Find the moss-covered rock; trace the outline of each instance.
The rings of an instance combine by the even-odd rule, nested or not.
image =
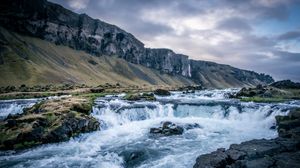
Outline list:
[[[232,96],[230,97],[233,98],[238,98],[242,100],[243,101],[264,102],[281,102],[294,99],[300,99],[300,90],[296,89],[282,89],[276,88],[272,86],[266,86],[258,85],[258,86],[251,88],[242,88],[239,92]]]
[[[148,101],[155,101],[156,99],[153,93],[136,93],[134,94],[127,94],[127,95],[123,97],[123,99],[131,101],[145,100]]]
[[[39,103],[28,109],[25,109],[23,114],[13,115],[9,116],[6,120],[0,122],[0,150],[22,149],[34,146],[41,144],[65,141],[72,137],[82,133],[98,130],[100,123],[93,117],[88,115],[92,108],[92,102],[87,99],[72,97],[72,98],[53,100],[47,100]]]

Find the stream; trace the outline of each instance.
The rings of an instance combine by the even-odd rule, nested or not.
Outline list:
[[[293,101],[282,103],[264,103],[240,102],[239,100],[227,98],[229,94],[237,92],[239,89],[226,89],[224,90],[209,90],[197,91],[194,93],[184,94],[180,92],[174,92],[169,96],[164,97],[156,96],[157,100],[152,102],[148,101],[138,101],[134,102],[122,100],[122,94],[115,96],[112,95],[96,99],[92,114],[96,118],[101,122],[101,130],[95,132],[83,134],[66,142],[43,145],[30,149],[16,152],[12,151],[6,152],[0,152],[0,168],[13,167],[19,168],[30,167],[48,167],[52,168],[81,167],[110,168],[129,167],[150,168],[148,167],[161,168],[179,168],[192,167],[198,155],[214,151],[218,148],[228,148],[230,144],[243,142],[248,140],[265,138],[266,139],[274,138],[278,135],[275,127],[275,115],[286,115],[291,107],[300,107],[300,101]],[[22,100],[0,101],[0,118],[4,118],[9,114],[21,113],[23,108],[30,107],[39,100],[31,99],[29,100]],[[196,124],[199,126],[185,129],[182,135],[166,136],[154,136],[149,133],[150,129],[160,127],[164,121],[169,121],[186,128]]]

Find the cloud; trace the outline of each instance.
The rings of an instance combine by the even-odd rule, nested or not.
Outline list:
[[[86,8],[89,2],[89,0],[67,0],[67,4],[72,8],[75,10],[81,10]]]
[[[300,22],[296,20],[292,21],[291,13],[300,10],[300,1],[296,0],[249,0],[245,1],[237,0],[213,0],[209,1],[189,0],[105,0],[98,1],[80,0],[67,0],[63,1],[55,0],[50,0],[77,11],[86,13],[91,16],[118,26],[134,35],[144,43],[146,47],[159,48],[170,48],[176,52],[188,55],[193,59],[215,61],[215,62],[229,64],[238,67],[270,74],[277,79],[284,79],[289,78],[300,81],[299,71],[300,65],[298,60],[300,51],[299,42],[300,34],[299,30]],[[280,33],[275,31],[277,27],[281,27]]]
[[[300,30],[296,30],[294,31],[290,31],[283,34],[279,35],[278,39],[281,40],[300,40]]]
[[[230,19],[220,21],[220,22],[217,27],[217,28],[229,31],[236,32],[248,32],[252,30],[251,26],[243,19],[239,18],[231,17],[233,18],[228,18]]]

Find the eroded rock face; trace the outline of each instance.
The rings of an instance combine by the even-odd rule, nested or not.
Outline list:
[[[18,32],[37,37],[62,45],[65,45],[78,50],[83,50],[87,52],[98,56],[103,55],[115,55],[132,63],[139,64],[162,71],[167,73],[178,74],[185,76],[189,76],[189,61],[187,56],[176,54],[172,51],[168,49],[149,49],[144,48],[144,44],[138,40],[131,34],[115,26],[90,17],[85,14],[77,14],[62,7],[62,6],[43,0],[33,1],[35,0],[20,0],[16,1],[6,1],[2,2],[1,7],[0,24],[5,27]]]
[[[276,117],[278,127],[279,137],[274,139],[268,140],[264,139],[247,141],[240,144],[232,144],[228,150],[223,149],[223,148],[211,153],[207,154],[201,155],[197,158],[194,168],[220,168],[224,167],[231,168],[242,168],[246,167],[253,168],[263,168],[272,167],[276,168],[291,167],[300,167],[300,124],[300,109],[295,109],[290,112],[288,116],[280,116]]]
[[[39,103],[28,109],[25,109],[24,113],[16,115],[11,115],[5,120],[0,122],[0,149],[5,150],[26,148],[41,144],[65,141],[72,137],[82,133],[98,130],[100,125],[100,123],[94,118],[88,115],[92,108],[92,104],[89,100],[78,98],[66,98],[68,99],[54,100],[49,100]]]

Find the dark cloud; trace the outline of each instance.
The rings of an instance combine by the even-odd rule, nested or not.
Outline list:
[[[287,41],[295,41],[299,42],[300,36],[300,30],[291,31],[280,34],[275,32],[272,27],[276,26],[268,23],[276,21],[279,24],[289,24],[290,10],[296,6],[300,6],[300,0],[213,0],[209,1],[191,0],[83,0],[51,0],[79,13],[86,13],[91,16],[118,26],[136,36],[149,47],[170,48],[179,53],[188,55],[194,59],[203,59],[216,62],[230,64],[238,67],[271,74],[277,79],[284,79],[289,78],[300,81],[299,73],[300,67],[299,57],[300,47],[288,51],[299,43],[287,43]],[[265,24],[268,29],[262,32],[268,32],[265,34],[258,34],[256,29],[260,29],[260,24]]]
[[[221,21],[217,27],[217,28],[222,29],[229,31],[238,32],[248,32],[252,30],[251,26],[243,19],[239,18],[233,18],[235,17],[231,18]]]
[[[297,31],[290,31],[283,34],[278,37],[279,40],[300,40],[300,30],[295,30]]]

